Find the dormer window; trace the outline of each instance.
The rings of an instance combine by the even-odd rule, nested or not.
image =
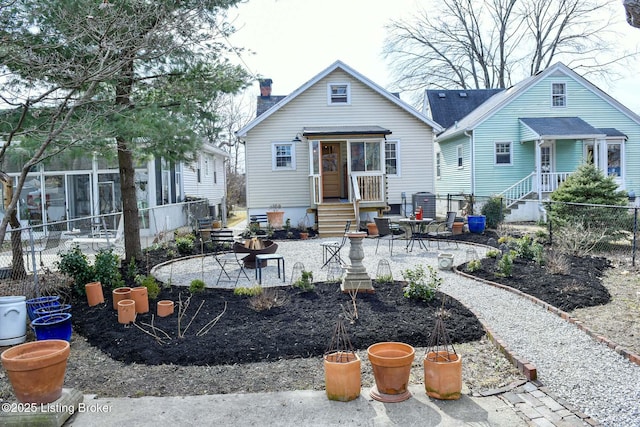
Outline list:
[[[566,83],[552,83],[552,107],[566,107]]]
[[[328,85],[328,103],[331,105],[350,105],[350,85],[347,83],[332,83]]]

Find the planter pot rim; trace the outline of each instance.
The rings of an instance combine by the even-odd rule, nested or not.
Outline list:
[[[437,352],[433,351],[429,351],[425,356],[424,361],[431,363],[442,364],[455,363],[460,362],[461,358],[459,354],[448,351],[441,351],[443,350]],[[444,360],[445,356],[449,356],[448,357],[453,360]]]
[[[53,339],[52,340],[34,341],[18,345],[4,351],[1,355],[2,363],[6,370],[15,371],[28,371],[33,370],[33,364],[40,364],[44,361],[48,361],[47,366],[53,365],[67,359],[70,352],[70,346],[68,341]]]
[[[125,306],[135,304],[135,300],[131,299],[130,299],[119,300],[118,305],[120,305]]]
[[[37,308],[34,312],[39,318],[47,314],[53,314],[58,313],[69,312],[72,308],[71,304],[63,304],[59,305],[48,306]]]
[[[340,351],[332,352],[324,355],[323,358],[325,363],[338,364],[347,364],[361,361],[360,358],[356,353]],[[340,353],[346,355],[349,360],[345,361],[341,361],[331,360],[336,358]]]
[[[405,343],[397,342],[379,342],[368,347],[367,354],[370,361],[373,364],[391,367],[399,366],[403,366],[407,364],[408,360],[413,360],[415,356],[415,348]],[[394,353],[390,355],[383,354],[388,352]]]
[[[41,316],[35,319],[31,322],[33,326],[39,326],[52,324],[61,322],[65,321],[71,318],[71,313],[54,313]]]

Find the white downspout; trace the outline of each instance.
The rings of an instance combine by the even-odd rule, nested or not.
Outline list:
[[[464,135],[468,137],[470,142],[470,159],[471,175],[470,173],[471,179],[470,192],[475,195],[475,186],[476,182],[475,175],[475,147],[473,133],[465,129]]]

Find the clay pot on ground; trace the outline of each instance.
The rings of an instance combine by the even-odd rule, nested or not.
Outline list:
[[[85,287],[88,304],[90,306],[95,306],[101,303],[104,303],[104,297],[101,282],[92,282],[86,284]]]
[[[371,345],[367,350],[367,354],[372,366],[375,380],[376,386],[371,389],[370,396],[376,400],[389,403],[403,401],[407,399],[411,396],[408,387],[411,366],[415,356],[415,349],[411,346],[407,344],[398,342],[382,342]]]
[[[113,309],[116,310],[118,309],[118,302],[125,299],[131,299],[131,288],[129,287],[120,287],[113,290],[112,293],[113,305]]]
[[[118,302],[118,322],[122,324],[128,324],[134,322],[136,318],[136,311],[135,306],[136,304],[134,300],[130,299],[126,299]]]
[[[71,313],[65,313],[61,312],[44,315],[35,319],[31,323],[34,329],[36,337],[38,341],[55,339],[60,340],[70,341],[72,333]]]
[[[166,317],[174,313],[174,302],[170,300],[162,300],[157,302],[157,315],[160,317]]]
[[[447,351],[429,351],[425,357],[424,362],[424,378],[425,390],[428,396],[438,399],[447,400],[454,400],[460,398],[462,387],[462,371],[461,356],[455,353]]]
[[[135,309],[137,314],[146,313],[149,311],[149,307],[148,292],[146,287],[142,286],[138,286],[131,289],[131,299],[135,301]]]
[[[284,211],[269,211],[266,213],[268,222],[275,230],[279,230],[283,228]]]
[[[300,232],[300,239],[303,240],[307,240],[309,237],[309,233],[307,232]]]
[[[70,351],[69,342],[62,340],[45,340],[21,344],[4,351],[0,357],[17,399],[23,403],[47,404],[53,402],[61,396],[67,362]]]
[[[324,365],[326,393],[329,400],[341,401],[344,402],[354,400],[360,395],[361,385],[361,361],[357,354],[350,352],[333,352],[324,356]]]
[[[464,222],[454,222],[452,225],[452,234],[454,235],[458,235],[463,233]]]
[[[379,232],[379,231],[375,222],[371,222],[366,224],[368,232],[368,235],[371,237],[378,236]]]

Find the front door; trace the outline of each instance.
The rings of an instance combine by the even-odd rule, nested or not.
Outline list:
[[[322,143],[322,189],[324,198],[341,198],[340,159],[340,143]]]
[[[552,173],[554,172],[553,167],[553,147],[551,143],[545,143],[541,147],[541,177],[542,191],[554,191],[553,182],[553,177]]]

